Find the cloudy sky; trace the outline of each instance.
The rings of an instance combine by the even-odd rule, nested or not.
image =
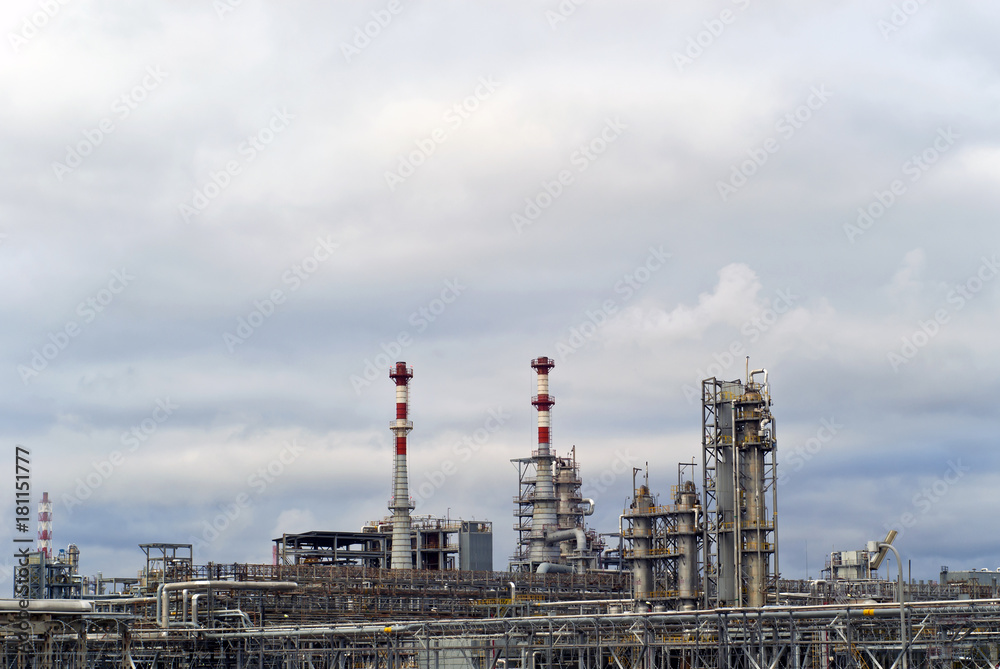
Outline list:
[[[271,562],[271,540],[282,532],[356,528],[389,512],[393,394],[386,367],[399,358],[412,365],[411,485],[420,513],[494,521],[496,566],[503,569],[513,548],[514,459],[534,446],[532,357],[555,356],[553,442],[560,455],[575,447],[600,532],[612,532],[631,489],[630,467],[649,464],[650,484],[666,503],[680,461],[701,460],[698,379],[743,377],[746,361],[769,370],[779,437],[781,574],[816,577],[829,550],[854,550],[893,527],[915,578],[937,578],[938,568],[1000,567],[996,520],[997,421],[1000,134],[999,11],[989,2],[718,0],[711,2],[277,2],[216,0],[121,4],[98,0],[10,0],[0,10],[6,43],[0,50],[0,423],[10,462],[4,507],[14,536],[14,445],[31,450],[31,488],[54,498],[54,546],[80,545],[83,572],[134,576],[144,542],[195,542],[195,562]]]

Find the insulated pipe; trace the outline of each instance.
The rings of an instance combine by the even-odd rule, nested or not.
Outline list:
[[[583,511],[583,515],[588,516],[593,515],[595,508],[595,501],[590,498],[585,498],[581,500],[583,503],[588,505],[586,510]]]
[[[180,590],[266,590],[278,591],[285,590],[292,590],[298,587],[298,583],[283,581],[276,582],[270,581],[247,581],[243,582],[203,580],[199,581],[177,582],[159,585],[157,589],[159,622],[161,627],[165,628],[169,627],[169,609],[168,602],[170,592]]]
[[[73,614],[93,612],[94,602],[90,600],[62,599],[30,599],[28,603],[28,612],[61,613]],[[23,610],[18,603],[22,600],[12,599],[0,599],[0,611],[6,612]]]
[[[407,435],[412,429],[412,422],[408,420],[408,384],[413,375],[412,368],[407,367],[405,362],[397,362],[389,372],[389,376],[396,384],[396,419],[390,423],[390,428],[395,436],[395,447],[393,481],[393,498],[389,506],[393,514],[392,546],[390,568],[395,569],[411,569],[413,564],[411,544],[411,527],[410,510],[414,507],[409,500],[407,466]]]
[[[146,596],[142,597],[128,597],[106,598],[96,598],[94,601],[95,605],[112,604],[120,605],[125,604],[156,603],[158,600],[156,596]]]
[[[585,554],[587,541],[585,532],[580,528],[575,528],[546,533],[545,537],[545,541],[547,545],[557,544],[575,538],[577,546],[577,557],[581,558],[577,569],[573,570],[579,573],[585,573],[584,563],[582,559]]]
[[[160,583],[157,587],[156,596],[156,606],[155,617],[158,622],[162,619],[162,596],[163,590],[165,583]]]
[[[617,614],[613,617],[573,614],[548,617],[555,622],[571,622],[578,621],[596,624],[648,621],[655,623],[697,623],[706,618],[724,618],[731,616],[740,619],[766,619],[835,618],[849,615],[859,617],[896,617],[898,604],[878,604],[869,606],[822,605],[801,607],[793,606],[769,606],[763,609],[738,609],[728,608],[707,610],[696,612],[654,612]],[[466,629],[470,623],[485,627],[494,626],[507,631],[519,622],[536,624],[538,617],[522,617],[518,618],[465,620],[460,623],[428,622],[419,624],[407,623],[395,626],[389,621],[383,626],[362,626],[358,625],[270,628],[266,631],[248,631],[204,635],[208,638],[250,638],[284,636],[304,636],[314,634],[350,635],[380,633],[400,633],[420,630],[428,634],[431,630]],[[952,613],[957,614],[1000,613],[1000,607],[955,606],[955,599],[906,605],[916,613]],[[985,603],[996,604],[996,599],[964,600],[969,604]],[[142,633],[137,633],[136,638],[142,638]]]
[[[203,597],[206,593],[199,593],[192,596],[191,601],[191,622],[193,623],[194,627],[198,627],[198,602],[199,598]]]
[[[546,562],[539,565],[536,570],[536,574],[557,573],[576,573],[576,569],[571,566]]]
[[[764,378],[763,387],[769,390],[768,381],[768,374],[766,369],[762,368],[761,369],[753,370],[750,374],[748,381],[752,381],[753,376],[759,374],[763,374]]]

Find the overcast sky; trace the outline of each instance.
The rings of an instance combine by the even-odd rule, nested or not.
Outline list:
[[[387,366],[398,359],[413,366],[409,471],[418,513],[493,520],[495,568],[504,569],[514,546],[512,503],[518,480],[510,458],[529,456],[535,441],[531,358],[553,356],[553,447],[564,455],[575,445],[587,493],[598,501],[592,527],[612,533],[631,490],[630,467],[649,464],[650,484],[666,504],[681,461],[701,461],[699,379],[743,377],[746,363],[769,370],[778,433],[780,570],[787,578],[816,577],[831,549],[856,550],[893,528],[915,578],[937,578],[938,568],[1000,568],[997,428],[1000,133],[999,16],[994,2],[719,0],[712,2],[320,2],[235,0],[122,3],[93,0],[9,0],[0,10],[6,43],[0,50],[0,426],[10,455],[7,534],[15,535],[13,450],[18,443],[31,451],[32,512],[43,489],[54,499],[54,546],[80,545],[84,573],[133,576],[143,563],[139,542],[196,543],[195,562],[271,562],[271,540],[283,532],[354,529],[388,514],[394,393]]]

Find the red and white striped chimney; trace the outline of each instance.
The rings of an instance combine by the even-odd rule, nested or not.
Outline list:
[[[51,560],[52,556],[52,531],[51,526],[52,506],[47,492],[43,492],[42,497],[38,505],[38,538],[37,547],[39,552],[44,552],[47,560]]]
[[[412,368],[407,367],[405,362],[398,362],[390,369],[389,376],[396,384],[396,419],[389,425],[395,437],[395,449],[393,479],[393,497],[388,508],[393,512],[391,563],[391,569],[411,569],[413,564],[412,560],[410,511],[413,507],[408,492],[407,459],[407,435],[412,429],[412,422],[408,420],[408,384],[413,375]]]
[[[546,357],[540,357],[532,360],[531,365],[537,373],[537,394],[532,397],[532,404],[537,408],[537,419],[538,447],[535,456],[536,474],[529,558],[534,564],[557,560],[559,556],[559,545],[547,545],[545,533],[558,530],[557,503],[553,481],[553,466],[554,456],[551,449],[550,420],[550,409],[555,403],[554,397],[549,394],[549,372],[555,365],[554,360]]]

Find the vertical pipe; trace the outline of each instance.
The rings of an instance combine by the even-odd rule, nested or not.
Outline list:
[[[390,428],[395,437],[395,447],[393,481],[393,497],[388,508],[393,512],[393,523],[391,557],[391,569],[412,569],[411,530],[410,511],[413,507],[409,497],[406,454],[407,454],[407,435],[412,429],[412,422],[408,420],[408,384],[413,375],[412,368],[407,367],[405,362],[398,362],[390,369],[389,376],[396,384],[396,419],[390,423]]]
[[[529,559],[533,565],[556,560],[560,554],[558,546],[548,546],[545,539],[546,532],[556,530],[558,523],[556,505],[557,501],[553,483],[553,457],[550,445],[550,410],[556,401],[549,393],[549,372],[555,365],[555,361],[544,356],[531,361],[531,365],[537,374],[537,393],[532,399],[532,404],[537,408],[537,431],[538,447],[534,457],[536,468],[536,479],[533,509]]]

